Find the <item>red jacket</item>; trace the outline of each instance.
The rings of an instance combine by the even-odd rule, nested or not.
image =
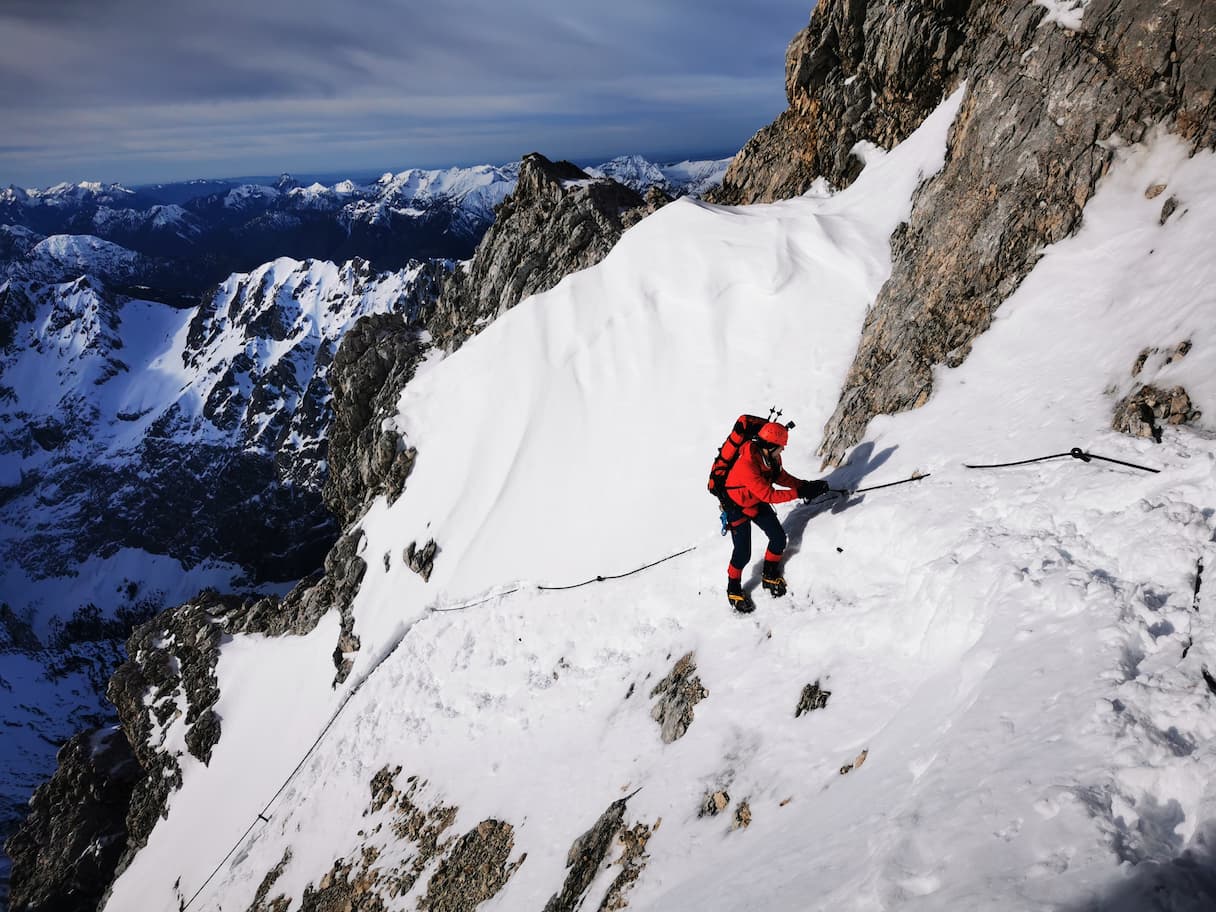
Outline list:
[[[795,489],[800,481],[783,469],[778,455],[771,466],[754,441],[747,441],[741,448],[737,459],[727,476],[725,486],[729,498],[740,507],[747,516],[755,516],[760,503],[780,504],[794,500],[799,496]],[[778,490],[773,486],[778,484],[792,490]]]

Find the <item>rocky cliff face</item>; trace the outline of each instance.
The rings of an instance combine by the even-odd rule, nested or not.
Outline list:
[[[892,239],[893,271],[870,313],[835,413],[828,422],[821,451],[826,463],[837,463],[861,437],[872,416],[917,407],[931,394],[933,368],[960,364],[999,306],[1031,270],[1040,249],[1077,229],[1084,205],[1120,144],[1138,141],[1159,124],[1204,148],[1216,143],[1216,74],[1209,50],[1216,37],[1216,8],[1195,0],[1152,3],[1135,0],[1091,0],[1071,11],[1074,18],[1042,5],[957,0],[950,2],[882,4],[844,0],[819,4],[808,27],[792,42],[787,59],[789,110],[752,140],[737,158],[715,200],[732,203],[763,201],[804,192],[819,175],[840,186],[853,179],[861,164],[850,153],[861,139],[888,147],[908,135],[947,92],[965,84],[968,92],[953,130],[944,169],[920,189],[908,224]]]
[[[112,728],[76,735],[59,750],[57,774],[32,796],[25,826],[6,846],[15,866],[26,873],[10,897],[12,909],[54,909],[63,912],[94,912],[98,898],[112,879],[116,864],[127,844],[126,816],[133,787],[142,773],[122,730]]]
[[[817,5],[808,26],[793,39],[787,51],[785,81],[789,108],[748,142],[729,167],[721,186],[708,197],[714,202],[735,205],[784,199],[805,192],[818,177],[826,177],[835,187],[847,184],[861,171],[862,162],[851,154],[856,142],[868,141],[888,149],[911,133],[946,94],[966,54],[968,0],[932,0],[928,2],[876,3],[865,0],[828,0]]]
[[[8,282],[0,290],[0,452],[8,465],[0,490],[12,521],[0,545],[7,559],[34,579],[66,575],[84,561],[130,549],[171,556],[188,569],[209,560],[244,566],[254,586],[269,580],[296,580],[315,570],[339,533],[321,497],[326,475],[326,435],[332,415],[329,372],[343,334],[362,314],[394,312],[401,323],[434,295],[440,264],[418,264],[399,273],[376,273],[361,259],[342,265],[282,259],[248,274],[231,276],[191,312],[133,299],[90,277],[53,285]],[[28,609],[12,590],[12,606],[20,615]],[[53,368],[55,382],[33,381]],[[188,527],[180,521],[185,514],[197,517]]]
[[[495,222],[479,246],[473,260],[445,285],[439,304],[426,321],[437,344],[446,349],[456,348],[481,327],[525,297],[552,288],[566,275],[599,262],[611,249],[627,227],[663,200],[652,197],[650,204],[635,191],[611,179],[597,179],[568,162],[554,163],[534,152],[523,158],[516,190],[498,207]]]

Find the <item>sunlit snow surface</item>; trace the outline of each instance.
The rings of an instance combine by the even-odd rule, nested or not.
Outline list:
[[[1168,431],[1160,446],[1111,432],[1110,417],[1140,350],[1192,341],[1190,354],[1167,366],[1152,360],[1141,381],[1186,386],[1199,410],[1216,416],[1216,265],[1208,248],[1216,227],[1216,160],[1164,136],[1120,154],[1075,237],[1051,247],[959,369],[942,371],[924,409],[876,420],[847,465],[827,476],[836,488],[877,484],[931,471],[930,479],[833,504],[784,508],[791,594],[777,602],[758,592],[754,616],[731,615],[723,593],[729,548],[704,482],[713,453],[738,413],[780,405],[797,422],[785,462],[796,475],[816,475],[814,451],[855,348],[864,315],[889,271],[888,241],[920,180],[940,168],[956,95],[901,147],[871,162],[848,191],[738,210],[677,201],[630,230],[605,262],[518,306],[449,358],[429,363],[403,394],[398,422],[420,453],[404,496],[364,517],[367,575],[354,608],[362,649],[343,692],[326,693],[335,622],[297,643],[239,639],[226,646],[219,666],[224,734],[209,769],[186,759],[184,788],[109,900],[107,910],[174,909],[221,867],[190,908],[244,910],[289,845],[293,856],[268,894],[293,897],[367,842],[382,847],[385,869],[402,857],[381,815],[366,816],[371,776],[386,765],[427,781],[417,800],[458,805],[457,834],[490,817],[511,823],[521,868],[484,910],[539,910],[560,887],[570,846],[614,800],[631,793],[626,820],[654,825],[647,866],[628,899],[633,910],[976,909],[1081,908],[1099,898],[1134,908],[1208,909],[1216,829],[1216,710],[1201,669],[1216,669],[1212,586],[1194,596],[1197,560],[1212,567],[1216,443],[1208,430]],[[689,650],[708,693],[684,738],[665,746],[651,717],[650,688]],[[1163,470],[1158,474],[1068,459],[988,472],[963,467],[1063,452],[1073,446]],[[719,788],[752,807],[750,828],[696,813],[706,793]],[[695,544],[696,551],[625,579],[556,593],[536,589],[622,572]],[[441,547],[429,584],[402,566],[402,548],[433,537]],[[257,818],[343,698],[363,684],[260,824]],[[833,694],[826,708],[795,719],[802,686],[816,681]],[[412,909],[432,870],[388,907]],[[597,909],[608,881],[598,879],[583,908]],[[1163,226],[1158,217],[1168,195],[1179,207]],[[448,609],[520,586],[466,610]],[[866,764],[840,775],[865,748]]]

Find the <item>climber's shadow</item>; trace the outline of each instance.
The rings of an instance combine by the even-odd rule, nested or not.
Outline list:
[[[863,502],[866,495],[829,493],[809,503],[799,505],[787,517],[783,525],[788,538],[787,555],[798,553],[807,524],[815,517],[825,512],[841,513]],[[834,491],[849,491],[858,487],[865,478],[888,461],[897,447],[891,446],[875,454],[873,442],[864,442],[854,449],[844,464],[836,468],[824,479]]]

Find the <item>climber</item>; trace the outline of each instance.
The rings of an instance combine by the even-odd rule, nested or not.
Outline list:
[[[762,587],[775,598],[786,594],[787,584],[781,573],[780,562],[788,539],[772,506],[799,498],[807,500],[820,496],[829,490],[828,484],[820,480],[805,481],[796,478],[783,469],[781,456],[788,441],[788,428],[781,424],[768,420],[752,437],[741,444],[721,486],[725,495],[720,498],[724,512],[724,521],[732,536],[733,551],[728,567],[728,602],[739,613],[750,613],[756,606],[742,588],[742,574],[751,556],[751,524],[755,523],[769,538],[762,570]],[[778,490],[777,484],[789,490]]]

